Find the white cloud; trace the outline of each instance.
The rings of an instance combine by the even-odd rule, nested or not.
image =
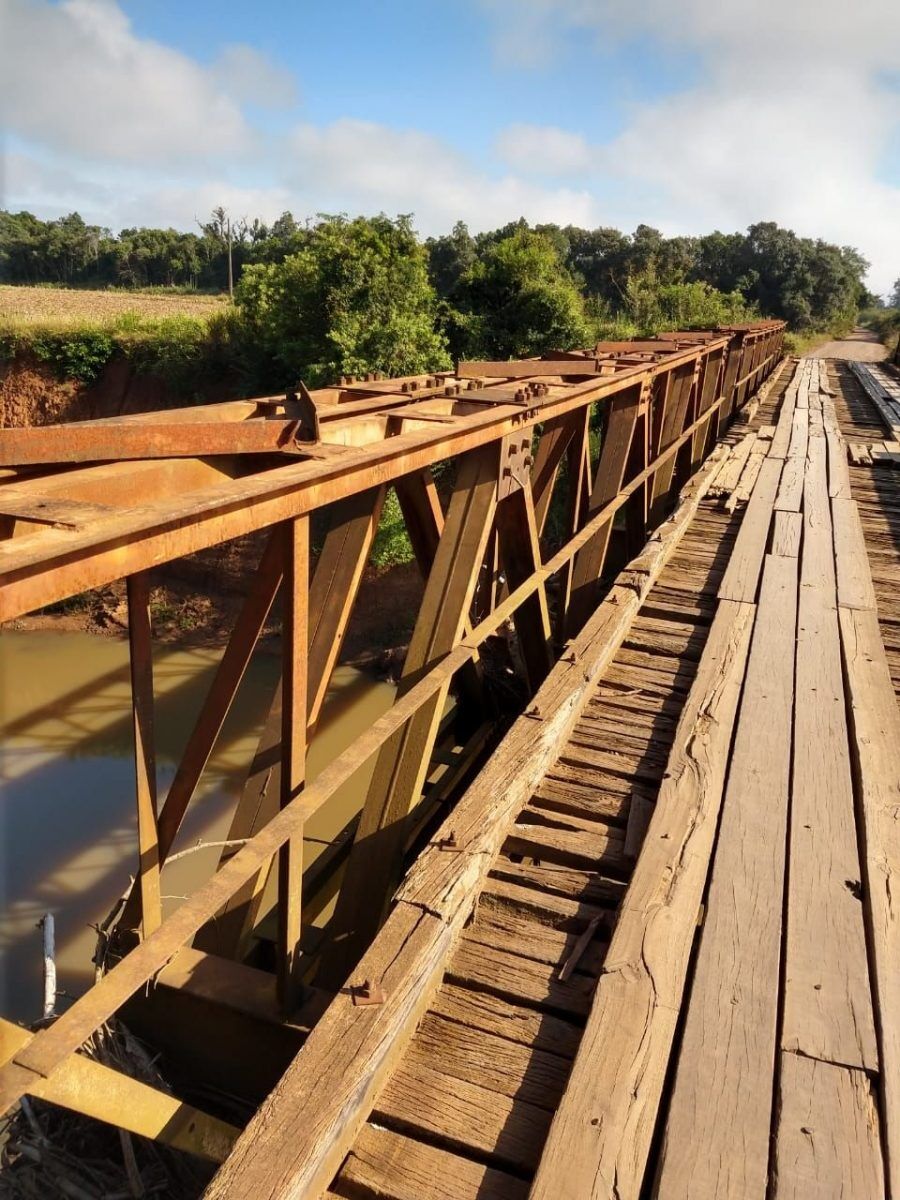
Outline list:
[[[896,0],[825,0],[757,0],[750,9],[744,0],[577,0],[481,0],[496,25],[496,48],[502,60],[535,67],[550,61],[568,36],[575,34],[581,46],[621,47],[623,55],[640,38],[699,56],[698,83],[682,92],[628,108],[621,133],[606,145],[583,146],[573,155],[571,174],[583,181],[586,161],[593,164],[593,180],[614,178],[641,200],[607,215],[629,228],[643,219],[671,232],[701,232],[716,226],[733,230],[769,218],[805,234],[857,246],[872,263],[869,285],[883,292],[900,273],[900,188],[884,181],[878,172],[900,122],[900,97],[885,82],[883,73],[900,70],[900,39],[894,36]],[[546,130],[549,145],[565,145],[558,129]],[[531,130],[532,145],[540,146],[540,135]]]
[[[2,0],[3,49],[0,64],[0,103],[7,128],[15,134],[68,155],[79,155],[88,159],[161,165],[208,161],[249,152],[255,141],[239,104],[250,96],[258,100],[266,61],[250,48],[228,47],[218,65],[208,69],[172,48],[137,36],[115,0],[67,0],[56,6],[41,0]],[[274,94],[286,97],[283,73],[272,67]],[[234,74],[230,91],[226,77],[229,67]]]
[[[306,124],[296,128],[290,138],[290,181],[302,198],[308,198],[321,210],[414,212],[418,229],[427,234],[447,231],[457,219],[465,221],[475,230],[485,229],[522,216],[533,222],[552,221],[592,224],[597,220],[594,199],[588,190],[565,187],[546,187],[526,181],[511,173],[495,178],[475,168],[469,160],[436,137],[411,130],[396,130],[372,122],[344,119],[323,127]]]
[[[223,48],[214,65],[213,72],[222,90],[242,103],[252,103],[264,108],[288,108],[296,103],[298,96],[297,82],[293,74],[285,68],[279,67],[254,48],[245,44],[233,44]]]
[[[582,175],[596,165],[596,156],[583,136],[555,127],[544,127],[518,123],[504,129],[497,140],[496,147],[499,156],[509,167],[530,175],[557,176],[573,176]]]

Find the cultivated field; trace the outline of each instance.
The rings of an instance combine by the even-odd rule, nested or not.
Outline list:
[[[226,296],[73,289],[0,285],[0,323],[22,325],[57,325],[94,323],[103,324],[130,312],[145,320],[181,315],[206,317],[221,309],[227,302]]]

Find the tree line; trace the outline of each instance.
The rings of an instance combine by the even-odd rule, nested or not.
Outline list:
[[[467,303],[466,290],[477,291],[477,274],[501,271],[504,253],[530,254],[545,274],[562,267],[586,300],[612,314],[626,306],[628,281],[649,271],[659,286],[700,282],[726,294],[736,292],[763,314],[784,318],[795,328],[823,327],[871,300],[861,282],[868,265],[855,249],[799,236],[771,221],[754,224],[744,233],[667,237],[648,225],[639,225],[631,235],[606,227],[592,229],[546,224],[531,227],[522,219],[496,230],[472,236],[461,221],[448,235],[424,241],[430,277],[441,301]],[[300,223],[287,211],[270,225],[257,219],[232,222],[220,207],[194,233],[160,228],[127,228],[118,233],[86,222],[76,213],[45,222],[29,213],[0,212],[0,278],[7,283],[53,283],[69,286],[182,287],[223,291],[227,288],[229,241],[236,282],[248,264],[277,264],[307,247],[322,219]],[[510,238],[520,238],[515,252],[507,244]],[[541,241],[528,243],[528,233],[539,234]]]
[[[236,303],[198,329],[181,325],[154,331],[154,352],[165,342],[167,360],[186,362],[197,377],[214,362],[249,388],[280,388],[300,377],[315,385],[332,383],[338,376],[376,369],[395,374],[441,369],[457,358],[519,357],[556,348],[591,345],[597,339],[649,335],[663,328],[709,327],[763,316],[784,318],[798,331],[847,328],[870,298],[862,282],[868,264],[856,250],[798,236],[772,222],[757,223],[743,233],[668,238],[645,224],[629,235],[611,228],[586,229],[521,221],[473,236],[461,221],[445,236],[421,240],[410,218],[323,216],[300,224],[287,212],[269,227],[260,221],[231,223],[221,208],[195,234],[161,229],[125,229],[118,235],[85,223],[78,214],[43,222],[29,213],[0,213],[0,278],[7,283],[224,288],[231,250]],[[129,339],[117,333],[109,344],[135,354]],[[71,332],[60,352],[71,358]],[[97,364],[107,352],[100,348],[90,360]]]

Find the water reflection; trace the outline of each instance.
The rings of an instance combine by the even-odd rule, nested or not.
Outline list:
[[[29,1022],[38,1015],[42,996],[39,918],[48,909],[56,916],[59,987],[76,995],[90,982],[94,934],[88,925],[102,918],[126,885],[136,859],[128,653],[125,641],[75,633],[7,631],[0,636],[0,1015]],[[278,662],[273,655],[258,654],[251,664],[189,813],[176,848],[226,838],[229,819],[266,715],[278,673]],[[178,650],[162,646],[154,653],[157,759],[160,796],[164,796],[213,675],[220,653],[209,649]],[[309,758],[311,778],[391,704],[394,690],[344,666],[337,671]],[[168,912],[215,868],[220,851],[211,848],[186,856],[162,874]],[[367,778],[361,773],[309,830],[317,838],[333,837],[359,805]]]

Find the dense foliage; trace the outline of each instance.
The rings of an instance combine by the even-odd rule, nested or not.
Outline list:
[[[252,346],[258,369],[254,373],[277,385],[301,373],[312,384],[330,383],[342,374],[356,374],[377,369],[396,376],[450,367],[444,340],[436,329],[436,297],[428,278],[427,258],[406,216],[393,221],[384,217],[324,220],[297,237],[297,249],[279,261],[246,266],[236,296],[248,348]]]
[[[545,318],[564,331],[576,331],[587,321],[629,316],[629,284],[637,275],[661,287],[702,284],[730,296],[739,293],[746,305],[764,315],[785,318],[795,329],[824,328],[851,321],[861,303],[872,302],[861,283],[867,265],[856,250],[802,237],[771,222],[759,222],[743,233],[668,238],[644,224],[629,235],[612,228],[584,229],[543,224],[533,228],[521,221],[473,237],[461,222],[448,235],[425,242],[430,279],[444,308],[442,324],[453,342],[467,347],[487,325],[480,317],[500,317],[508,332],[492,334],[499,345],[521,346],[525,341],[518,322]],[[0,281],[11,283],[53,283],[71,286],[178,287],[225,290],[230,246],[235,281],[252,265],[278,265],[297,255],[316,254],[325,229],[340,251],[392,224],[418,263],[420,250],[409,221],[323,219],[300,224],[287,212],[269,226],[258,220],[232,222],[220,208],[195,233],[149,228],[123,229],[119,234],[85,223],[78,213],[45,222],[28,213],[0,212]],[[538,273],[531,282],[522,276],[526,270]]]

